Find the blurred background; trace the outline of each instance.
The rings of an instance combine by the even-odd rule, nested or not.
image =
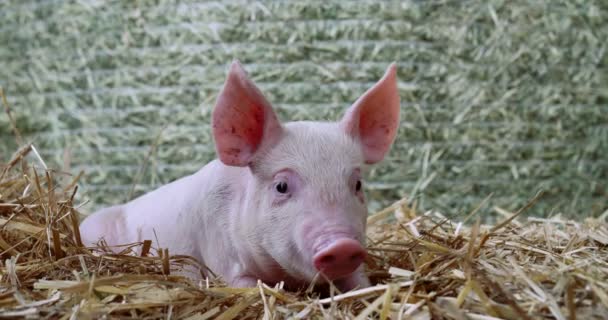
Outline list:
[[[276,108],[282,120],[334,120],[383,74],[390,61],[398,61],[403,121],[394,147],[385,162],[369,169],[366,188],[374,211],[407,195],[423,210],[434,209],[451,216],[464,216],[493,194],[483,214],[492,217],[492,205],[516,211],[541,189],[547,193],[528,213],[545,216],[560,213],[569,216],[601,215],[608,207],[608,4],[605,0],[423,1],[237,1],[119,1],[12,0],[0,2],[0,81],[19,129],[28,141],[32,141],[49,167],[85,173],[81,180],[80,201],[89,201],[83,212],[123,201],[195,171],[215,157],[209,116],[230,62],[237,57]],[[5,112],[0,115],[0,160],[7,161],[17,147]]]

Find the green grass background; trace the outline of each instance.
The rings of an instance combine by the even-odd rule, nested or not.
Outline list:
[[[547,194],[530,212],[538,216],[562,212],[569,216],[599,215],[608,208],[608,2],[603,0],[425,1],[124,1],[6,1],[0,2],[0,85],[4,88],[21,132],[33,142],[49,165],[60,169],[69,155],[71,171],[85,170],[80,199],[90,201],[85,211],[121,201],[141,193],[195,171],[214,157],[209,115],[231,60],[238,57],[274,105],[282,119],[338,119],[344,109],[380,77],[390,61],[398,61],[403,120],[396,143],[387,160],[369,170],[367,188],[373,210],[409,194],[421,208],[438,210],[450,215],[466,214],[492,192],[493,197],[483,214],[491,215],[491,204],[515,211],[541,188]],[[6,160],[17,149],[5,113],[0,116],[0,160]],[[148,166],[140,170],[149,153]]]

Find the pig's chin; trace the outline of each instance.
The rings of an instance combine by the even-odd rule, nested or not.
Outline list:
[[[288,241],[287,246],[288,250],[280,252],[274,252],[269,255],[270,260],[274,261],[277,272],[273,275],[283,278],[281,279],[275,279],[279,281],[283,280],[288,282],[304,284],[310,283],[313,280],[317,273],[312,262],[312,255],[298,246],[296,241]]]
[[[286,278],[284,280],[288,283],[294,284],[301,287],[306,287],[313,282],[316,284],[324,284],[330,281],[338,280],[347,277],[355,271],[356,267],[352,268],[351,267],[343,268],[340,270],[328,270],[320,271],[316,265],[314,259],[315,255],[313,253],[294,256],[289,261],[285,261],[285,265],[280,266]],[[357,267],[360,265],[357,262]]]

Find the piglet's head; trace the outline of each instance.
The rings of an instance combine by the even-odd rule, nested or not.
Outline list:
[[[367,214],[361,172],[363,166],[381,161],[389,150],[395,138],[398,127],[400,105],[397,87],[396,66],[392,64],[381,79],[355,102],[339,122],[279,122],[270,104],[247,76],[238,62],[233,61],[223,90],[218,98],[213,114],[213,133],[219,158],[225,165],[249,168],[244,184],[243,209],[239,221],[234,227],[248,258],[254,259],[261,270],[277,270],[276,275],[285,275],[308,282],[320,271],[326,279],[334,280],[347,277],[360,267],[365,257],[365,234]]]

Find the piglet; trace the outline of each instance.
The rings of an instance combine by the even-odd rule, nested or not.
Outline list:
[[[362,264],[366,257],[365,240],[367,211],[363,189],[361,169],[365,165],[380,162],[389,150],[395,138],[399,123],[400,103],[397,86],[396,64],[390,65],[382,78],[350,107],[339,122],[314,122],[304,121],[281,123],[267,100],[247,75],[237,60],[231,65],[225,84],[218,98],[212,116],[212,127],[218,159],[211,162],[195,173],[170,183],[125,204],[102,209],[85,219],[79,228],[86,245],[94,245],[102,237],[111,246],[150,239],[173,254],[189,255],[196,258],[233,287],[249,287],[257,285],[258,278],[269,285],[284,281],[287,286],[308,285],[314,278],[322,282],[330,280],[342,291],[370,285]]]

